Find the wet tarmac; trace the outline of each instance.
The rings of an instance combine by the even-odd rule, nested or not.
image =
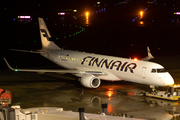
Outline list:
[[[141,90],[149,91],[151,89],[146,85],[136,84],[123,81],[115,82],[106,81],[102,81],[102,83],[100,87],[96,89],[89,89],[82,86],[81,85],[77,78],[69,74],[61,75],[53,73],[39,74],[35,73],[21,72],[16,72],[8,70],[0,70],[0,87],[11,91],[13,96],[12,105],[21,105],[22,108],[37,107],[61,107],[65,110],[79,111],[78,110],[79,107],[85,107],[85,112],[90,113],[97,113],[101,112],[101,104],[108,103],[107,113],[111,115],[117,115],[121,116],[124,115],[128,117],[132,117],[137,118],[155,120],[169,120],[180,119],[179,117],[172,117],[176,114],[180,114],[180,102],[174,102],[142,96],[138,96],[137,93],[140,89]],[[169,71],[174,78],[176,84],[179,80],[179,75],[180,69],[173,69]],[[167,88],[159,88],[164,90]]]

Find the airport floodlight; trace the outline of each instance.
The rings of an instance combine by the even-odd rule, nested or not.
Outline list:
[[[65,12],[61,12],[59,13],[57,14],[59,15],[65,15]]]
[[[97,2],[98,6],[100,3],[101,2]]]
[[[176,12],[173,14],[180,15],[180,12]]]
[[[143,12],[141,10],[140,15],[141,16],[143,16]]]
[[[32,17],[30,16],[18,16],[18,18],[25,19],[30,19]]]
[[[87,21],[89,18],[89,12],[87,12],[85,13],[86,19]]]

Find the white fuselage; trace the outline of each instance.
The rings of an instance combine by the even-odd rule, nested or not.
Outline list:
[[[69,73],[73,74],[81,78],[79,80],[83,86],[89,88],[97,88],[101,84],[101,80],[99,79],[115,81],[123,80],[138,83],[145,84],[153,86],[166,86],[174,84],[174,80],[173,79],[169,73],[165,71],[164,67],[158,64],[152,62],[144,61],[142,60],[148,60],[153,58],[152,53],[151,55],[149,47],[147,47],[148,55],[147,57],[141,60],[135,60],[124,58],[101,55],[97,54],[80,52],[76,51],[67,50],[63,50],[59,47],[52,41],[50,41],[51,36],[43,19],[44,18],[38,18],[39,23],[40,37],[41,37],[42,49],[39,51],[15,50],[16,51],[36,53],[38,53],[50,60],[58,65],[67,69],[69,70],[63,70],[33,69],[15,69],[11,67],[5,58],[4,59],[7,65],[11,70],[16,71],[37,72],[39,73],[52,72],[60,74]]]
[[[95,77],[97,77],[104,80],[109,80],[113,81],[124,80],[132,82],[151,85],[160,86],[165,86],[174,84],[174,80],[168,72],[164,71],[164,67],[156,63],[145,61],[138,60],[136,61],[131,59],[116,57],[101,55],[97,54],[80,52],[76,51],[66,50],[46,50],[46,53],[42,53],[41,55],[42,55],[58,65],[63,67],[67,69],[81,70],[88,71],[100,71],[106,73],[105,75],[99,75]],[[76,74],[77,76],[80,74]]]

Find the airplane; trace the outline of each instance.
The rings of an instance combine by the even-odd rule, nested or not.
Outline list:
[[[164,68],[164,67],[156,63],[147,61],[153,58],[150,51],[149,47],[147,47],[148,52],[148,56],[147,57],[140,60],[135,60],[126,58],[110,56],[91,53],[79,52],[80,51],[65,50],[57,46],[54,42],[49,40],[51,36],[45,23],[43,19],[44,18],[38,18],[39,24],[40,34],[42,46],[42,49],[38,51],[34,51],[20,50],[12,49],[12,50],[24,52],[36,53],[40,54],[51,61],[62,67],[66,68],[65,70],[61,70],[35,69],[15,69],[11,67],[5,58],[4,59],[7,65],[11,70],[16,71],[36,72],[41,73],[52,72],[61,74],[70,73],[80,78],[80,81],[83,86],[89,88],[96,88],[100,86],[101,82],[101,80],[118,81],[124,80],[126,81],[138,83],[143,84],[150,85],[150,87],[159,86],[166,86],[173,85],[174,81],[172,77]]]

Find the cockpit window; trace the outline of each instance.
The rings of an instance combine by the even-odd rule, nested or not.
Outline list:
[[[152,69],[151,73],[152,71],[152,73],[156,73],[156,69]]]
[[[168,72],[163,68],[161,69],[157,69],[157,73],[161,73]]]
[[[152,69],[151,73],[152,72],[153,73],[157,73],[155,72],[160,73],[168,72],[163,68],[161,69]]]

